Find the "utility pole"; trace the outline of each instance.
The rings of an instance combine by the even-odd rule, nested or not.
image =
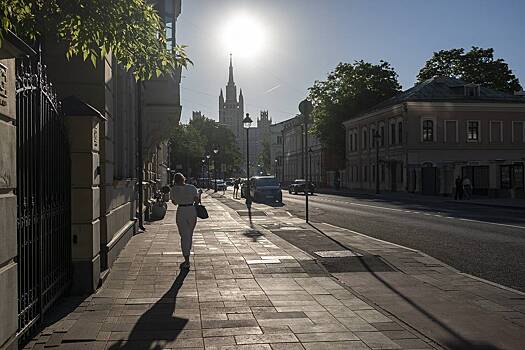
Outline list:
[[[309,223],[309,205],[308,194],[310,187],[308,172],[309,172],[308,165],[304,157],[307,153],[308,141],[308,120],[310,115],[313,110],[313,105],[309,100],[305,99],[299,105],[299,110],[304,118],[304,129],[305,133],[303,149],[303,162],[306,175],[305,178],[306,182],[305,187],[305,214],[306,222]]]

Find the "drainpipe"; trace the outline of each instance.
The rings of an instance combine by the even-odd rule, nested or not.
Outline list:
[[[139,218],[138,216],[139,226],[139,230],[145,231],[144,225],[143,204],[143,175],[144,171],[143,152],[143,141],[142,118],[142,81],[139,81],[137,85],[138,89],[137,97],[138,99],[138,115],[137,119],[138,145],[138,190],[139,191],[138,196],[139,201],[138,208]]]
[[[403,136],[404,140],[405,156],[405,190],[408,194],[409,186],[409,176],[408,155],[408,116],[407,111],[408,113],[408,108],[406,103],[404,103],[403,106]]]

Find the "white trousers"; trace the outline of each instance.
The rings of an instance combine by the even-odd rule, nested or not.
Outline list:
[[[189,206],[187,207],[178,207],[176,217],[176,222],[181,239],[181,244],[182,252],[184,256],[189,256],[191,250],[193,233],[196,225],[197,219],[196,210],[194,206]]]

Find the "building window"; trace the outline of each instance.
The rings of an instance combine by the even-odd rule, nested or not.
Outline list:
[[[352,151],[353,151],[353,135],[354,137],[353,133],[350,132],[349,135],[349,150]]]
[[[384,125],[381,125],[380,128],[380,137],[381,137],[380,139],[381,147],[384,147],[385,145],[385,129]]]
[[[402,121],[399,121],[398,124],[398,138],[397,140],[399,144],[402,144],[403,142],[403,125]]]
[[[525,122],[519,121],[513,121],[512,124],[512,143],[520,144],[525,142]]]
[[[173,48],[174,39],[175,35],[174,30],[174,21],[175,13],[174,4],[173,0],[164,0],[164,19],[165,27],[166,41],[166,45],[167,49],[171,51]]]
[[[504,165],[500,166],[500,181],[502,189],[512,189],[510,188],[519,189],[524,189],[524,164],[514,164],[512,165]]]
[[[424,120],[423,123],[422,127],[422,131],[423,141],[426,142],[433,142],[434,140],[434,122],[431,120]]]
[[[363,143],[363,149],[365,150],[367,149],[368,139],[368,134],[366,129],[364,129],[363,132],[363,140],[362,145]]]
[[[384,182],[385,180],[385,164],[381,164],[381,181]]]
[[[282,144],[282,136],[277,136],[277,144]]]
[[[478,142],[479,140],[479,121],[468,121],[467,124],[467,141],[470,142]]]
[[[396,143],[395,139],[396,135],[395,128],[395,123],[391,123],[390,126],[390,144],[393,145]]]
[[[470,84],[464,86],[464,90],[465,96],[470,97],[479,97],[480,95],[480,86],[476,84]]]
[[[376,166],[374,165],[372,165],[372,180],[375,181],[376,177]]]
[[[363,169],[363,181],[366,181],[364,182],[368,181],[368,166],[365,165]]]

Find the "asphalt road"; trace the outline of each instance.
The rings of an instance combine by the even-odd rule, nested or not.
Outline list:
[[[459,204],[448,201],[427,200],[423,197],[416,199],[375,198],[371,196],[348,197],[333,195],[318,194],[309,197],[311,221],[327,223],[356,231],[374,237],[422,251],[448,264],[461,271],[520,290],[525,292],[525,211],[512,209]],[[284,209],[297,216],[304,217],[304,195],[293,195],[283,192]]]

